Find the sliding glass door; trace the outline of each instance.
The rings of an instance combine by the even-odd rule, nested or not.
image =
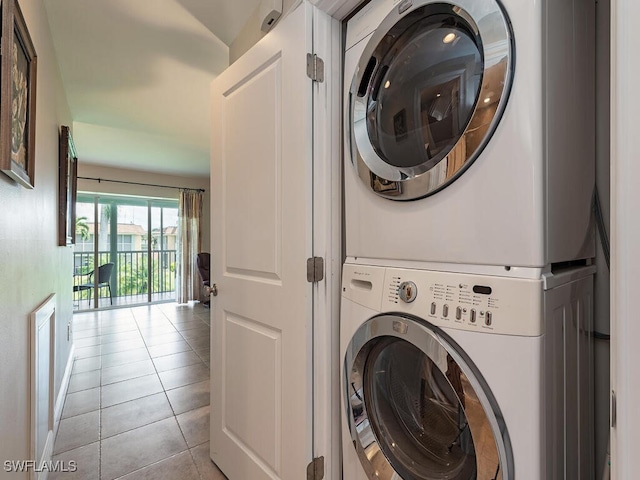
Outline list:
[[[178,216],[178,200],[149,199],[134,197],[108,196],[78,193],[77,204],[76,244],[74,258],[74,308],[81,310],[113,306],[141,304],[175,299],[175,271]]]

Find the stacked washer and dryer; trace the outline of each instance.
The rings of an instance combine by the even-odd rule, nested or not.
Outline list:
[[[526,479],[593,479],[591,348],[594,238],[590,205],[594,186],[594,5],[587,0],[371,0],[347,21],[344,66],[345,153],[344,157],[346,262],[343,269],[341,319],[343,480]]]

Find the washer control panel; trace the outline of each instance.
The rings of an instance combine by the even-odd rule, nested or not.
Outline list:
[[[402,269],[345,264],[343,272],[343,295],[355,302],[382,312],[399,312],[408,313],[424,319],[438,326],[491,333],[530,336],[543,334],[543,288],[541,280],[519,279],[504,277],[474,275],[422,270]],[[367,289],[362,289],[362,278],[367,278]]]

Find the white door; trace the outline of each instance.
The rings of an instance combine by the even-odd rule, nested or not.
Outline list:
[[[303,479],[312,451],[312,287],[306,280],[306,261],[312,250],[312,83],[306,74],[306,54],[311,51],[311,6],[304,2],[262,40],[212,83],[212,166],[211,170],[212,226],[212,283],[217,284],[218,296],[212,297],[211,422],[211,456],[230,480]]]

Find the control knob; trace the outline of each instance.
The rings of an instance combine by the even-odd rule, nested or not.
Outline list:
[[[414,282],[406,281],[401,283],[398,289],[399,298],[406,303],[410,303],[414,301],[417,296],[417,288]]]

